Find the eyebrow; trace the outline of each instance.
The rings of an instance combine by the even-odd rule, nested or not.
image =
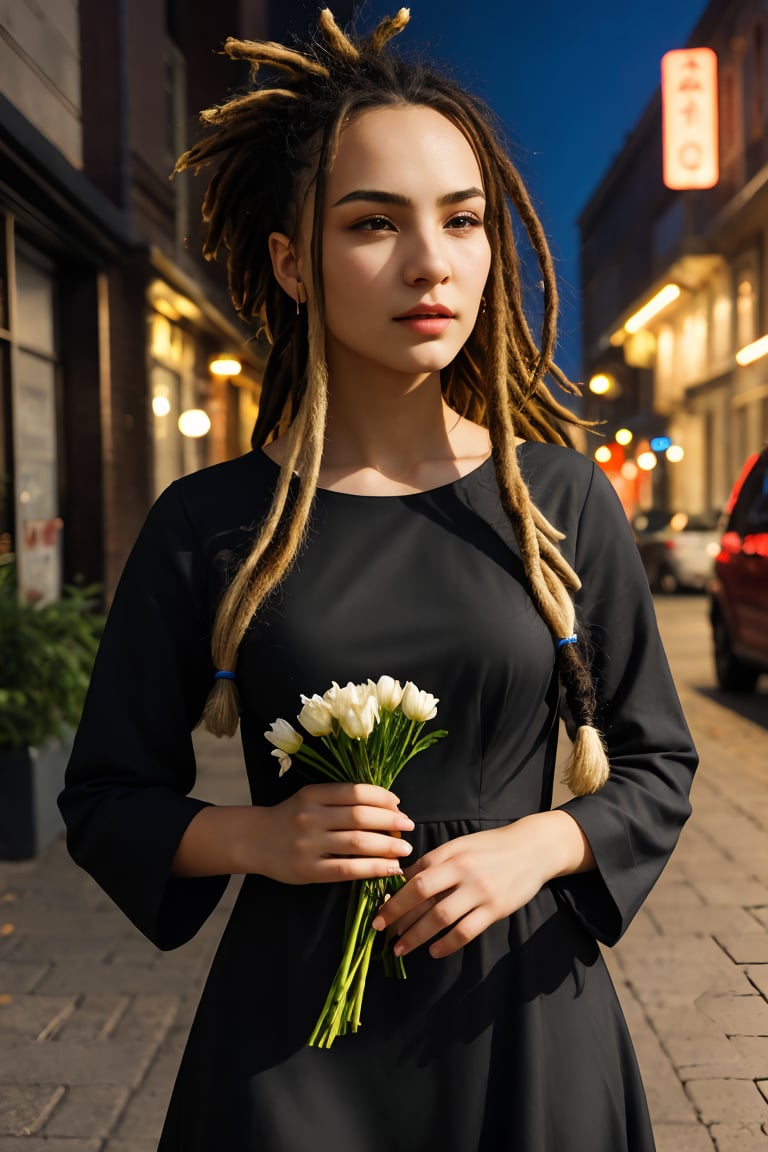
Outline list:
[[[402,194],[372,189],[361,189],[350,192],[334,203],[333,207],[337,207],[350,202],[361,201],[399,205],[407,207],[413,206],[411,200]],[[437,202],[439,207],[448,206],[478,197],[485,199],[482,189],[475,187],[449,193],[439,198]]]

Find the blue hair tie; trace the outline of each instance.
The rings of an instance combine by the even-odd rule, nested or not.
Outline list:
[[[215,671],[214,680],[236,680],[236,676],[234,672],[230,671],[222,670]]]
[[[558,651],[562,648],[567,645],[574,644],[578,642],[578,638],[576,634],[559,639],[557,643],[557,649]]]

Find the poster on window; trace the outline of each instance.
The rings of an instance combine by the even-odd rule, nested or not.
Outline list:
[[[62,523],[60,518],[22,521],[19,544],[21,553],[20,584],[23,596],[30,602],[50,602],[59,598],[61,586],[61,551],[60,542]]]
[[[16,494],[18,582],[22,595],[31,600],[48,601],[58,599],[61,589],[61,521],[58,516],[58,490],[54,364],[25,351],[18,351],[17,371],[13,393],[16,455],[15,482]]]

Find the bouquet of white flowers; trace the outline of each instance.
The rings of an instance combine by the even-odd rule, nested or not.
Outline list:
[[[333,685],[323,696],[301,697],[302,707],[297,719],[309,735],[318,738],[326,751],[322,752],[307,743],[304,737],[286,721],[278,718],[264,735],[275,747],[272,753],[280,762],[280,776],[290,768],[292,756],[330,780],[374,784],[389,789],[407,762],[448,733],[441,729],[422,734],[423,725],[436,715],[438,699],[407,681],[404,687],[390,676],[382,676],[376,683]],[[307,1045],[329,1048],[337,1036],[359,1029],[366,978],[377,933],[370,924],[383,903],[405,883],[401,873],[384,878],[354,882],[350,895],[345,928],[343,955],[321,1013]],[[405,967],[386,943],[382,955],[386,973],[405,978]]]

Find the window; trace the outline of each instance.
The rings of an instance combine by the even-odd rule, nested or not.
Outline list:
[[[57,362],[55,301],[56,283],[53,270],[39,253],[19,242],[15,259],[16,303],[12,336],[14,345],[12,402],[15,445],[16,552],[19,566],[19,584],[28,596],[48,600],[59,597],[61,585],[60,532],[58,479]]]
[[[749,105],[749,124],[748,128],[750,141],[756,139],[763,135],[764,104],[764,70],[765,66],[764,35],[762,23],[758,22],[753,27],[750,46],[750,65],[749,74],[750,82]]]
[[[734,80],[733,72],[724,70],[722,74],[720,102],[720,134],[723,160],[728,160],[733,152],[736,132]]]
[[[753,275],[751,270],[742,273],[737,276],[736,298],[736,338],[737,348],[742,348],[756,339],[757,302]]]
[[[730,298],[726,295],[718,295],[713,303],[712,314],[712,357],[715,364],[720,365],[729,358],[731,351],[731,327],[732,307]]]

